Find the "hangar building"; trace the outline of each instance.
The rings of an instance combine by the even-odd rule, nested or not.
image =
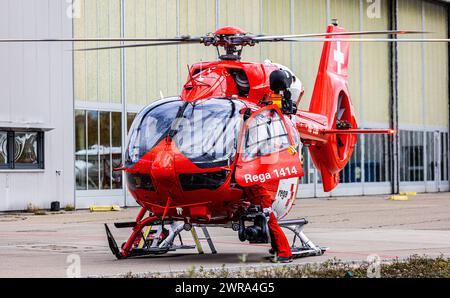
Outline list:
[[[72,52],[72,43],[17,44],[0,44],[0,211],[25,209],[29,203],[47,209],[54,200],[84,209],[91,204],[115,204],[131,206],[135,204],[125,188],[123,176],[111,170],[122,162],[127,132],[136,113],[146,105],[162,96],[177,95],[187,76],[187,64],[216,59],[214,50],[197,45],[88,52]],[[0,38],[88,37],[171,37],[185,34],[202,35],[224,25],[238,26],[251,33],[280,34],[323,32],[334,17],[349,31],[403,29],[430,31],[425,37],[449,38],[449,1],[401,0],[154,0],[6,0],[0,2]],[[360,137],[354,156],[342,175],[342,184],[330,194],[323,193],[319,176],[305,150],[304,155],[305,174],[298,197],[316,197],[346,195],[386,194],[401,191],[436,192],[449,190],[449,53],[447,43],[421,44],[353,43],[351,47],[349,66],[349,88],[360,126],[366,128],[397,128],[400,134],[392,141],[380,134]],[[307,110],[319,62],[322,44],[316,43],[296,44],[266,44],[245,50],[243,59],[255,61],[269,60],[289,66],[302,80],[307,90],[301,106]],[[107,46],[112,43],[92,43],[88,46]],[[88,47],[80,42],[77,47]]]

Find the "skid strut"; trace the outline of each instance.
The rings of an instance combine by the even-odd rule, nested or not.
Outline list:
[[[325,247],[316,246],[305,234],[303,230],[304,226],[309,222],[305,219],[295,219],[291,220],[283,220],[278,222],[279,226],[283,228],[287,229],[293,232],[294,236],[291,248],[294,257],[319,256],[324,254],[329,248]],[[299,246],[295,243],[299,242],[300,244]]]
[[[108,242],[109,246],[112,252],[116,257],[117,259],[121,259],[122,257],[122,256],[115,240],[107,224],[105,222],[105,226]]]

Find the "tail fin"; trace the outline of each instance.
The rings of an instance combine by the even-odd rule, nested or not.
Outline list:
[[[338,129],[342,126],[349,128],[357,128],[357,126],[352,105],[350,101],[347,78],[348,74],[349,48],[349,42],[341,41],[324,42],[323,50],[309,111],[315,113],[325,115],[328,120],[328,129]],[[328,135],[328,143],[310,147],[310,152],[314,163],[322,175],[323,187],[326,192],[333,190],[339,184],[339,174],[348,162],[352,154],[357,139],[357,135],[343,134],[338,135]],[[345,32],[345,29],[336,25],[329,25],[327,29],[327,33],[338,32]],[[340,38],[345,38],[345,36],[340,36]]]
[[[336,110],[336,93],[339,93],[341,89],[347,93],[348,62],[349,60],[349,42],[339,41],[333,42],[325,42],[323,49],[320,63],[310,107],[310,112],[326,115],[330,121],[335,116]],[[326,33],[341,32],[346,31],[341,27],[333,25],[329,25]],[[341,38],[345,36],[340,36]]]

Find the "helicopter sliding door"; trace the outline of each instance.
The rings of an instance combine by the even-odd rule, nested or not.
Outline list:
[[[241,186],[245,187],[260,184],[275,182],[286,179],[299,177],[303,176],[303,172],[300,155],[298,151],[298,144],[295,143],[293,132],[287,128],[284,117],[278,107],[273,104],[262,109],[250,116],[245,125],[239,148],[239,157],[235,173],[236,182]]]

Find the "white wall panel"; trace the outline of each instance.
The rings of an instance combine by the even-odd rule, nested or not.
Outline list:
[[[12,210],[25,209],[28,203],[32,203],[42,208],[49,208],[51,201],[59,200],[63,205],[74,202],[73,147],[73,106],[72,53],[70,44],[57,43],[53,44],[0,44],[0,91],[0,111],[0,127],[33,125],[55,128],[45,134],[45,171],[18,171],[0,170],[0,210]],[[2,24],[0,31],[0,38],[30,38],[61,37],[70,38],[72,34],[72,20],[66,16],[67,3],[63,1],[41,0],[5,0],[0,2],[0,17]],[[56,171],[61,171],[61,176],[56,175]]]
[[[219,27],[228,26],[236,26],[247,32],[254,34],[259,34],[261,30],[261,21],[262,23],[260,12],[260,0],[248,0],[244,1],[240,0],[222,0],[220,3],[220,7],[219,16],[220,20]],[[243,52],[243,60],[261,62],[260,49],[259,45],[251,48],[247,47]]]
[[[83,101],[107,103],[120,103],[121,97],[121,83],[120,85],[121,63],[120,50],[109,50],[82,52],[74,52],[75,98],[78,101]],[[120,37],[121,29],[121,19],[120,14],[121,0],[78,0],[80,17],[74,19],[74,37],[88,37],[92,38],[101,37]],[[86,42],[84,43],[77,43],[77,48],[83,48],[109,46],[119,44],[116,42]]]
[[[215,31],[217,19],[216,18],[216,0],[180,0],[180,34],[184,35],[188,34],[194,36],[200,36]],[[205,61],[204,62],[217,60],[217,55],[214,47],[205,47],[201,45],[189,45],[187,46],[180,46],[180,59],[179,63],[180,67],[180,81],[183,86],[186,81],[188,74],[187,69],[187,65],[191,65],[194,63]]]
[[[126,80],[126,96],[128,104],[137,105],[145,105],[163,96],[175,95],[179,94],[178,85],[178,71],[179,66],[177,56],[177,46],[164,46],[162,47],[157,47],[130,49],[125,50],[126,54]],[[126,1],[125,6],[125,37],[174,37],[178,35],[177,28],[177,0],[166,1],[144,0],[137,1]]]
[[[356,31],[360,30],[360,0],[347,0],[343,1],[339,0],[330,0],[330,19],[338,19],[339,25],[343,27],[348,31]],[[361,86],[360,77],[360,46],[357,42],[350,45],[350,51],[348,65],[348,77],[350,97],[354,107],[357,119],[361,118],[360,112],[361,102],[360,90]]]
[[[263,32],[262,33],[270,35],[281,34],[279,35],[289,34],[291,31],[291,25],[290,12],[291,4],[290,0],[263,0],[263,28]],[[284,65],[292,68],[290,56],[290,43],[268,43],[259,45],[262,49],[262,60],[269,59],[273,62]]]
[[[448,100],[449,96],[448,91],[449,78],[448,73],[448,45],[444,43],[440,44],[428,44],[424,45],[424,52],[426,64],[425,69],[425,123],[428,125],[445,127],[448,128],[449,115],[448,114]],[[426,36],[432,38],[448,38],[448,19],[446,7],[428,2],[424,2],[424,17],[425,23],[424,25],[425,31],[434,32]]]
[[[389,119],[390,83],[390,68],[389,49],[390,45],[387,43],[361,43],[362,53],[362,79],[361,84],[362,92],[361,100],[362,110],[360,124],[364,124],[363,121],[372,127],[370,123],[382,124],[389,125]],[[382,0],[380,5],[379,16],[366,14],[370,4],[363,0],[363,15],[362,19],[363,23],[362,30],[388,30],[389,26],[389,21],[388,0]],[[380,35],[376,37],[386,37],[386,35]]]
[[[422,57],[423,53],[421,44],[413,44],[399,43],[398,48],[398,78],[399,90],[398,94],[399,98],[399,116],[400,128],[403,125],[421,125],[423,122],[422,107],[423,97],[423,66]],[[399,0],[398,27],[410,30],[422,30],[422,5],[421,1],[411,0]]]
[[[310,43],[305,43],[293,44],[293,64],[292,69],[301,80],[304,85],[305,93],[300,105],[302,109],[308,110],[319,66],[323,44],[312,42]],[[326,32],[327,26],[327,15],[326,0],[296,0],[294,3],[294,33],[315,33]]]

